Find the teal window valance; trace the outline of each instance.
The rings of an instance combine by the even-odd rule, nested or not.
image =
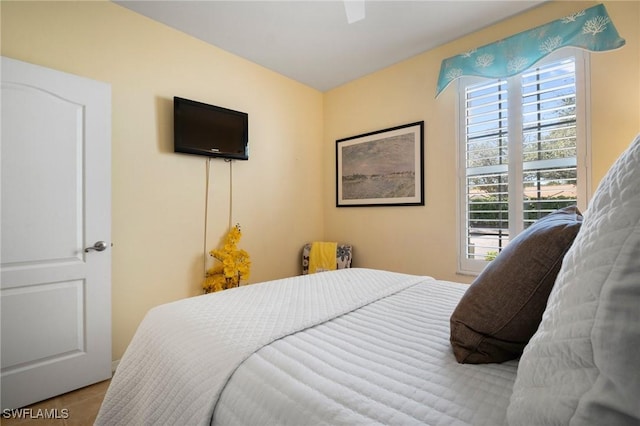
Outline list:
[[[477,48],[442,61],[437,87],[436,97],[452,82],[461,76],[477,76],[491,78],[503,78],[515,75],[527,69],[546,56],[563,47],[576,47],[592,51],[605,51],[619,48],[625,44],[625,40],[620,37],[608,14],[604,5],[600,4],[543,25],[517,34],[485,46]]]

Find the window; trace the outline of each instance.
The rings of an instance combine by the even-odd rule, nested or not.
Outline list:
[[[582,210],[586,205],[588,183],[586,169],[588,154],[586,127],[586,88],[584,82],[588,64],[580,52],[571,52],[568,57],[565,49],[562,57],[550,57],[517,76],[504,79],[474,81],[470,78],[462,81],[459,87],[460,103],[460,153],[459,272],[476,274],[506,246],[510,240],[536,220],[559,208],[577,204]]]

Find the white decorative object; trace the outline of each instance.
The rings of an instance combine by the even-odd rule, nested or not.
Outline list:
[[[607,25],[610,21],[609,17],[603,16],[598,16],[586,21],[583,27],[583,34],[590,34],[595,35],[604,31],[607,27]]]
[[[483,55],[479,55],[476,59],[476,66],[483,68],[489,67],[494,61],[494,56],[489,54],[481,54]]]
[[[555,36],[553,37],[549,37],[542,43],[541,44],[539,48],[540,52],[545,53],[550,53],[557,49],[562,44],[562,40],[563,40],[561,36]]]
[[[527,58],[525,57],[516,57],[509,61],[507,67],[510,72],[512,72],[516,73],[521,71],[527,68],[528,62]]]

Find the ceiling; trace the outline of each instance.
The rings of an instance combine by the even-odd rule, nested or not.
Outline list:
[[[236,1],[141,0],[137,1],[115,1],[120,5],[127,8],[321,91],[328,90],[411,57],[539,5],[542,1],[519,0],[515,1],[442,1],[360,0],[364,4],[365,18],[348,24],[344,1],[308,1]]]

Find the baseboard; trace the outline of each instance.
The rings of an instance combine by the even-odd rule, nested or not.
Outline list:
[[[113,361],[111,365],[112,371],[112,373],[116,373],[115,372],[120,361],[119,359],[114,361]]]

